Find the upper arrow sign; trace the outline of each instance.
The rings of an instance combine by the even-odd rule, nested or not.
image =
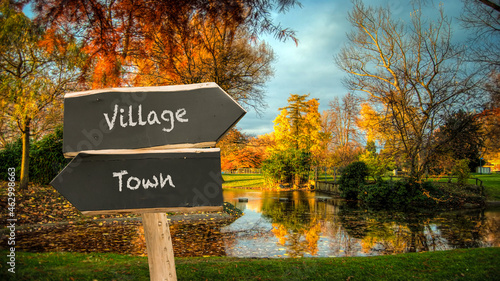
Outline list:
[[[116,88],[66,94],[64,101],[65,110],[64,119],[64,140],[63,151],[67,157],[72,157],[82,151],[92,151],[110,149],[162,149],[186,147],[207,147],[212,146],[235,124],[242,118],[246,111],[215,83],[198,84],[175,86],[130,88]]]

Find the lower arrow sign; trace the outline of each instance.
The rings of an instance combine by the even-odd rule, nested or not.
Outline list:
[[[79,210],[85,215],[102,214],[181,211],[185,208],[204,210],[220,210],[223,203],[222,192],[222,182],[219,149],[187,149],[185,150],[167,150],[148,153],[135,153],[128,151],[112,151],[88,154],[82,153],[78,154],[68,165],[50,184]]]

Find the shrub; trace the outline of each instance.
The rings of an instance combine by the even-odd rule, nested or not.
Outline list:
[[[46,136],[32,145],[30,153],[30,180],[35,183],[44,184],[49,184],[66,165],[69,161],[64,157],[62,149],[63,143],[63,132],[62,127],[58,127],[54,132]]]
[[[0,152],[0,179],[7,179],[8,177],[7,172],[9,168],[16,168],[16,179],[19,179],[20,175],[21,160],[22,150],[22,142],[21,137],[13,142],[6,145]]]
[[[52,179],[64,168],[69,161],[65,159],[62,151],[63,135],[62,127],[59,127],[52,133],[46,136],[39,141],[32,143],[30,149],[29,178],[31,182],[42,184],[49,184]],[[15,167],[17,178],[20,176],[20,172],[22,149],[22,142],[20,138],[12,143],[8,144],[4,149],[0,151],[0,166],[2,178],[6,179],[7,177],[6,172],[9,167]]]
[[[470,172],[469,163],[470,161],[467,159],[464,159],[457,161],[455,165],[452,170],[452,175],[457,176],[457,183],[462,184],[467,184],[468,180],[469,179],[471,174]]]
[[[358,161],[359,162],[354,162],[348,165],[343,172],[339,180],[339,189],[341,193],[341,196],[347,199],[352,200],[357,199],[360,189],[365,183],[365,179],[368,175],[368,167],[364,162]]]
[[[307,177],[310,167],[311,159],[310,154],[302,150],[288,150],[284,151],[278,151],[272,154],[268,159],[264,161],[262,167],[265,180],[272,183],[292,183],[293,178],[297,179],[298,184],[304,181]]]
[[[434,187],[430,184],[425,183],[423,184],[417,184],[402,180],[403,181],[378,181],[376,184],[363,186],[358,198],[371,207],[379,208],[398,209],[405,209],[409,207],[418,207],[435,205],[435,201],[428,197],[424,193],[434,192]]]

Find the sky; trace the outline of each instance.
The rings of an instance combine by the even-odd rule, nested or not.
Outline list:
[[[318,98],[320,103],[319,109],[320,113],[328,109],[328,103],[336,97],[342,97],[347,93],[347,89],[343,86],[342,81],[344,74],[334,63],[334,58],[346,41],[346,34],[351,28],[346,15],[353,8],[350,0],[301,0],[302,7],[296,7],[283,14],[273,14],[274,22],[295,31],[299,40],[298,46],[291,40],[280,42],[271,35],[264,35],[260,37],[272,47],[276,58],[273,64],[274,74],[265,85],[266,96],[264,102],[269,105],[262,112],[260,116],[252,108],[247,108],[248,112],[235,126],[243,132],[254,136],[273,132],[273,121],[279,113],[278,109],[287,105],[287,100],[290,94],[310,94],[310,98]],[[409,17],[412,8],[410,0],[365,0],[365,4],[389,6],[393,15],[403,19]],[[444,12],[451,17],[459,16],[462,8],[462,2],[458,0],[445,0],[444,5]],[[452,23],[455,29],[455,34],[461,35],[459,21],[454,17]],[[423,15],[432,15],[431,10]],[[433,10],[437,9],[432,7],[426,8]]]

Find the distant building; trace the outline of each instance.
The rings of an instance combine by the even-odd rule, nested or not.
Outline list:
[[[489,167],[482,166],[484,167],[477,167],[476,172],[480,174],[490,174],[491,172],[491,168]]]

